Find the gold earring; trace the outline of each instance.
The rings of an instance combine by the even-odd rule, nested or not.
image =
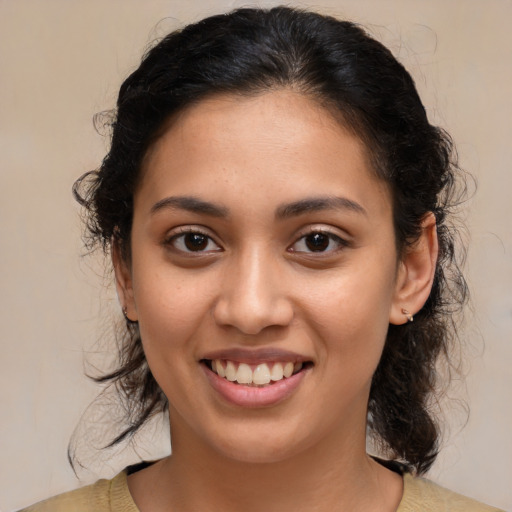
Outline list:
[[[414,318],[412,314],[407,310],[403,308],[402,307],[402,312],[406,317],[408,322],[413,322]]]

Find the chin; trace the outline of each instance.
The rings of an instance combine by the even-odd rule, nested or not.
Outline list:
[[[271,431],[256,431],[249,433],[244,427],[240,427],[240,436],[235,436],[231,435],[228,439],[218,440],[213,444],[217,452],[226,458],[242,463],[253,464],[272,464],[282,462],[292,458],[303,450],[307,443],[304,439],[302,442],[295,440],[293,434],[277,433],[274,425]]]

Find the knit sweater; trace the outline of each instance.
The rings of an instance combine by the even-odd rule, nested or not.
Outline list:
[[[91,485],[49,499],[24,509],[19,512],[140,512],[130,494],[127,482],[127,474],[125,470],[110,480],[102,479]],[[404,491],[402,499],[396,512],[503,512],[498,509],[488,506],[445,489],[425,479],[413,477],[409,474],[404,474]]]

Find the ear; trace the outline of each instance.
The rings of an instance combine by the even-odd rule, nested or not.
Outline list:
[[[398,269],[395,292],[390,314],[390,323],[397,325],[407,323],[409,314],[410,318],[421,309],[429,296],[434,278],[438,254],[438,244],[435,215],[430,211],[424,218],[421,224],[421,233],[417,241],[411,246],[407,248]]]
[[[111,245],[112,249],[112,260],[115,273],[116,288],[119,301],[126,319],[133,322],[138,321],[133,290],[131,270],[129,264],[123,256],[122,251],[117,240],[114,238]]]

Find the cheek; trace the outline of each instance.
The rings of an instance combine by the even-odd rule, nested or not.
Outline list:
[[[178,272],[172,272],[166,269],[162,272],[151,271],[134,272],[134,292],[141,336],[149,361],[153,351],[158,352],[162,357],[167,359],[184,346],[193,347],[189,342],[193,336],[209,318],[209,313],[212,297],[208,280],[203,277],[192,279],[188,275],[186,279]]]
[[[208,305],[205,295],[200,294],[201,286],[191,286],[180,283],[179,279],[163,279],[160,275],[158,279],[144,279],[144,286],[138,289],[136,294],[139,319],[139,328],[146,359],[153,375],[170,402],[186,407],[186,397],[196,392],[196,383],[190,379],[190,370],[197,366],[196,344],[201,327],[208,315]]]
[[[367,272],[345,275],[341,271],[337,278],[332,277],[326,280],[323,286],[307,287],[314,292],[308,294],[303,303],[303,314],[306,326],[314,330],[313,335],[321,341],[321,356],[325,365],[353,374],[361,373],[367,375],[373,373],[380,359],[389,325],[389,316],[394,290],[394,282],[386,272],[375,273]]]

